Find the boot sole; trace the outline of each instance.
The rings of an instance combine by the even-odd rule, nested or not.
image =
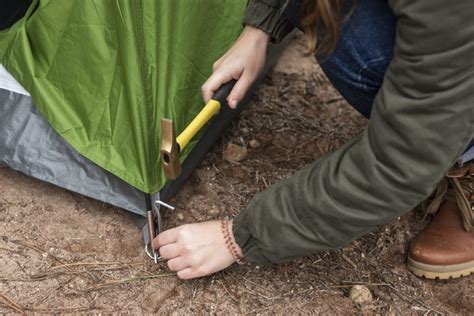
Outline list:
[[[409,257],[408,256],[407,262],[407,266],[409,270],[417,276],[422,277],[429,279],[441,279],[443,280],[453,278],[451,279],[459,278],[464,276],[468,276],[472,273],[474,273],[474,260],[466,263],[451,265],[431,265],[423,263],[416,261]]]

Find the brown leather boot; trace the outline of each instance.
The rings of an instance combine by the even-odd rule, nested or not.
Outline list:
[[[414,238],[409,247],[407,266],[416,276],[432,279],[446,279],[467,276],[474,272],[474,196],[473,192],[474,170],[474,162],[463,167],[453,168],[447,176],[448,182],[440,186],[446,188],[438,191],[438,197],[434,199],[442,202],[438,211],[430,225]]]

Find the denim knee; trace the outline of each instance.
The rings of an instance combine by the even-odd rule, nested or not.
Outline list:
[[[340,60],[336,54],[320,63],[321,67],[330,81],[344,98],[358,111],[369,119],[374,100],[383,82],[383,78],[389,63],[392,57],[381,57],[365,62],[358,60],[349,61],[345,60]]]
[[[365,116],[369,117],[374,100],[383,82],[384,76],[389,64],[393,57],[396,27],[396,17],[386,1],[374,0],[358,0],[349,18],[343,26],[341,32],[336,49],[328,56],[317,56],[323,70],[336,89],[346,98],[349,103]]]

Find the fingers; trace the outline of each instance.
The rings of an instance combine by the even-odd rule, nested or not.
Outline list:
[[[189,268],[189,266],[182,257],[177,257],[179,258],[176,258],[169,260],[167,264],[169,269],[172,271],[180,271]]]
[[[210,274],[210,272],[203,269],[194,269],[189,267],[187,268],[186,268],[177,272],[177,276],[181,279],[186,280],[201,277],[205,276]]]
[[[224,84],[228,82],[233,79],[232,75],[228,74],[224,74],[220,72],[215,72],[215,73],[211,75],[201,88],[203,97],[205,102],[207,103],[213,96],[218,89]]]
[[[185,280],[191,279],[195,277],[194,274],[193,270],[191,268],[187,268],[182,270],[181,270],[177,272],[178,279],[179,278]]]
[[[177,238],[177,230],[178,229],[174,228],[173,229],[167,230],[159,234],[153,241],[153,248],[156,250],[165,245],[170,244],[176,242]]]
[[[251,86],[255,80],[256,76],[249,71],[242,74],[235,85],[228,98],[228,103],[231,108],[235,109],[240,101],[244,98],[248,91]],[[229,75],[223,75],[217,72],[210,77],[202,87],[202,91],[203,97],[206,103],[210,100],[218,89],[224,84],[235,78]]]
[[[235,109],[239,103],[245,96],[253,83],[255,80],[255,75],[251,74],[249,73],[251,72],[245,71],[235,85],[228,98],[228,103],[231,108]]]
[[[170,270],[177,272],[179,278],[184,279],[190,279],[208,275],[226,268],[235,262],[233,255],[228,249],[222,234],[221,221],[210,221],[200,223],[188,224],[166,231],[157,236],[153,242],[154,249],[158,249],[163,259],[168,260],[168,266]]]
[[[169,244],[165,245],[160,248],[159,249],[160,256],[164,259],[171,259],[179,257],[180,253],[179,248],[178,248],[176,243],[171,243],[173,244]]]

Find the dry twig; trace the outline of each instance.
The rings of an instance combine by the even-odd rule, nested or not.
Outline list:
[[[232,295],[234,294],[231,294],[224,284],[223,281],[220,280],[218,281],[227,293],[232,301],[235,303],[237,303],[237,299]]]
[[[15,302],[14,301],[3,294],[0,293],[0,299],[1,299],[0,303],[1,303],[6,307],[11,309],[18,313],[22,314],[26,314],[25,310],[22,306]]]
[[[144,276],[126,278],[124,279],[113,281],[102,283],[95,286],[90,287],[85,290],[85,292],[100,290],[107,287],[113,286],[117,286],[125,284],[143,281],[160,278],[170,277],[171,276],[175,276],[175,274],[169,273],[167,274],[159,274]]]
[[[341,254],[342,259],[351,265],[354,269],[358,269],[357,265],[348,257],[344,254]]]

